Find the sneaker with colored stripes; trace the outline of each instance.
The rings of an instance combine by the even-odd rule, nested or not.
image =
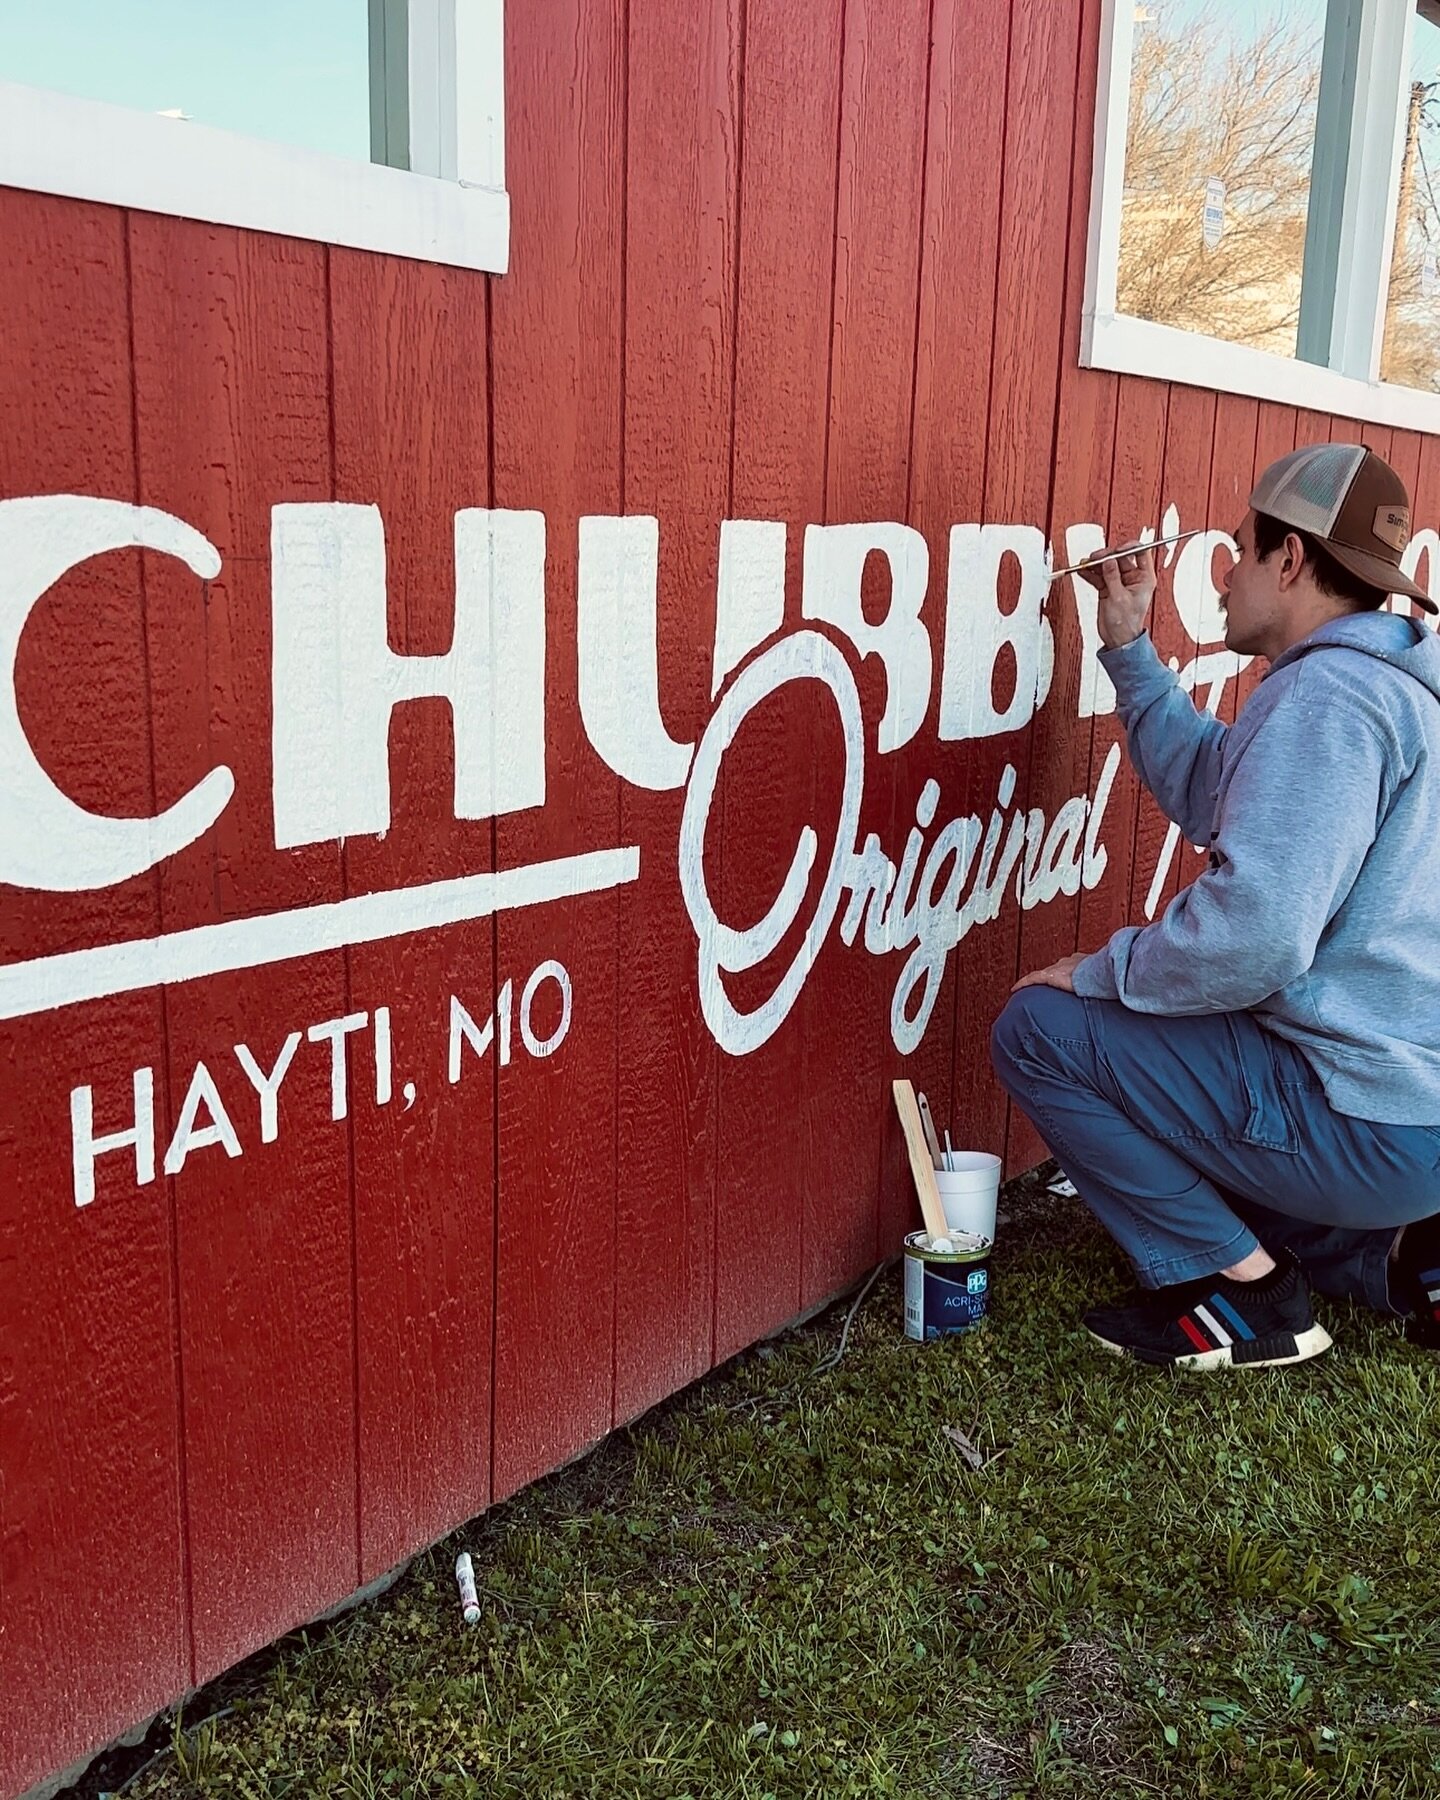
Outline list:
[[[1084,1315],[1085,1328],[1109,1350],[1150,1365],[1201,1369],[1278,1366],[1303,1361],[1323,1353],[1333,1342],[1325,1329],[1314,1320],[1308,1287],[1295,1259],[1283,1251],[1272,1274],[1246,1283],[1218,1274],[1141,1294],[1136,1303],[1092,1309]]]
[[[1407,1336],[1414,1342],[1428,1348],[1440,1348],[1440,1265],[1416,1272],[1420,1290],[1412,1317],[1407,1322]]]
[[[1406,1336],[1412,1341],[1429,1348],[1440,1348],[1440,1216],[1432,1216],[1406,1226],[1401,1238],[1398,1259],[1398,1280],[1392,1284],[1392,1299],[1411,1308],[1411,1314],[1406,1326]]]

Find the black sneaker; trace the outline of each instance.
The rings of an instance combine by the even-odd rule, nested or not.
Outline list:
[[[1392,1302],[1409,1307],[1411,1315],[1406,1323],[1405,1334],[1411,1341],[1429,1348],[1440,1348],[1440,1215],[1425,1218],[1405,1227],[1394,1267],[1395,1277],[1392,1289]]]
[[[1109,1350],[1149,1365],[1209,1370],[1232,1367],[1266,1367],[1300,1362],[1323,1353],[1333,1343],[1327,1331],[1313,1319],[1308,1287],[1294,1258],[1282,1251],[1274,1272],[1258,1281],[1242,1283],[1219,1274],[1145,1293],[1133,1304],[1092,1309],[1083,1316],[1086,1329]]]

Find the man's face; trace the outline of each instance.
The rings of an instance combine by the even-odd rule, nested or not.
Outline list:
[[[1287,561],[1283,545],[1264,562],[1257,558],[1254,533],[1255,515],[1251,510],[1236,532],[1237,558],[1223,579],[1220,605],[1226,620],[1225,647],[1240,655],[1270,655],[1268,647],[1275,638],[1278,627],[1283,632],[1286,596],[1280,580]]]

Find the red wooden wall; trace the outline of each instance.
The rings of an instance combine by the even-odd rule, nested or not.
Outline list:
[[[0,889],[4,962],[633,842],[643,851],[636,884],[468,924],[36,1015],[0,1028],[0,1793],[14,1794],[359,1586],[858,1276],[913,1223],[889,1082],[909,1073],[964,1143],[1006,1147],[1012,1172],[1043,1154],[989,1074],[986,1035],[1014,977],[1141,916],[1167,828],[1124,773],[1106,814],[1107,875],[1097,888],[1022,913],[1014,900],[959,947],[920,1049],[901,1059],[887,1027],[898,963],[830,938],[787,1025],[750,1057],[723,1054],[701,1018],[693,934],[675,875],[683,792],[636,789],[606,769],[580,727],[575,616],[577,520],[648,512],[660,518],[660,693],[670,735],[693,741],[710,718],[719,522],[788,523],[787,626],[799,627],[802,532],[812,522],[902,520],[925,534],[937,676],[925,729],[895,755],[870,758],[862,821],[897,858],[927,778],[942,782],[942,815],[989,813],[1006,763],[1020,770],[1017,801],[1047,812],[1093,787],[1118,732],[1113,716],[1080,717],[1080,631],[1069,590],[1055,590],[1053,690],[1026,732],[956,744],[936,738],[949,526],[966,521],[1139,528],[1176,503],[1186,524],[1234,525],[1258,468],[1299,441],[1354,432],[1342,421],[1078,367],[1098,29],[1097,0],[891,0],[527,0],[508,9],[507,158],[514,217],[510,274],[483,276],[8,190],[0,196],[0,497],[71,492],[142,502],[180,515],[221,548],[223,572],[203,590],[169,558],[112,554],[64,578],[32,617],[18,659],[20,711],[45,766],[80,805],[125,816],[154,813],[220,761],[236,771],[236,796],[210,833],[152,873],[95,894]],[[543,809],[457,823],[449,707],[429,700],[399,709],[391,736],[393,826],[386,836],[277,852],[270,818],[270,507],[299,500],[374,502],[385,517],[392,647],[419,656],[449,647],[457,508],[540,508],[547,518],[547,800]],[[773,895],[803,823],[832,817],[838,793],[834,716],[804,700],[757,715],[728,758],[706,860],[723,916],[749,923]],[[207,1150],[143,1188],[123,1156],[100,1159],[96,1202],[78,1211],[71,1196],[69,1091],[92,1083],[99,1123],[116,1128],[135,1067],[154,1066],[161,1145],[202,1058],[243,1123],[244,1157]],[[414,1107],[369,1105],[369,1052],[354,1051],[348,1118],[331,1120],[329,1053],[299,1054],[281,1090],[278,1139],[261,1144],[228,1048],[243,1041],[267,1069],[292,1029],[385,1005]],[[481,1017],[499,987],[553,956],[572,972],[576,1020],[553,1059],[477,1062],[450,1088],[440,1018],[456,993]],[[1421,523],[1440,516],[1440,449],[1410,434],[1363,431],[1416,489]],[[1154,627],[1163,654],[1191,654],[1164,585]],[[872,748],[884,675],[853,657]],[[1165,892],[1195,872],[1183,846]]]

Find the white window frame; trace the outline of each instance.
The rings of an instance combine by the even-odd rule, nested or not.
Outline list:
[[[1440,433],[1440,395],[1381,381],[1379,373],[1405,132],[1415,0],[1363,0],[1350,137],[1339,236],[1337,278],[1328,367],[1117,313],[1117,285],[1135,0],[1103,0],[1095,147],[1080,361],[1085,366],[1173,381],[1409,429]]]
[[[409,169],[339,156],[0,80],[0,184],[502,274],[508,266],[509,210],[504,161],[503,0],[406,0],[406,87]]]

